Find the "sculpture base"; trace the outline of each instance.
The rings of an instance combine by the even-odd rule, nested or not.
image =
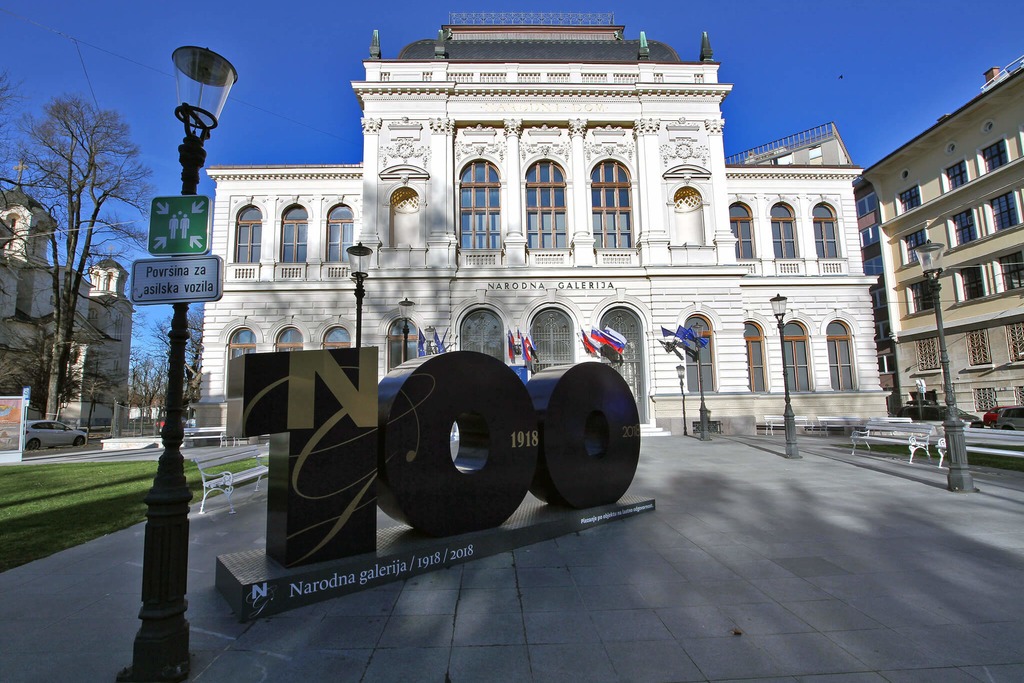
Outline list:
[[[444,538],[427,537],[406,526],[396,526],[377,530],[377,552],[292,568],[285,568],[259,550],[222,555],[217,558],[216,586],[241,622],[367,589],[390,582],[515,549],[655,509],[655,499],[626,495],[616,503],[582,510],[567,509],[544,504],[531,497],[500,527]]]

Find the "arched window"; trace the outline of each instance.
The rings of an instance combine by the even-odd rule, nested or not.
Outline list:
[[[699,347],[698,360],[694,359],[688,352],[686,355],[687,375],[687,391],[699,393],[701,382],[705,393],[714,392],[713,336],[709,322],[702,316],[691,316],[686,320],[685,327],[692,329],[695,335],[707,341],[707,345]]]
[[[537,361],[535,367],[539,370],[551,366],[568,364],[573,362],[573,347],[575,336],[570,318],[563,312],[557,309],[545,309],[537,314],[531,324],[530,338],[536,350]]]
[[[351,347],[351,337],[346,328],[340,326],[331,328],[324,337],[323,349],[346,348]]]
[[[235,237],[235,263],[258,263],[260,259],[262,213],[256,208],[251,206],[244,209],[239,213],[236,224]]]
[[[475,351],[489,355],[503,361],[507,361],[507,347],[502,326],[498,316],[489,310],[476,310],[469,314],[463,321],[460,327],[459,344],[460,350]]]
[[[308,222],[308,214],[304,208],[296,206],[286,210],[283,215],[281,237],[281,262],[290,263],[305,263],[306,257]]]
[[[241,328],[233,333],[229,342],[229,358],[235,358],[246,354],[255,352],[256,348],[256,339],[254,333],[250,330],[246,328]]]
[[[419,231],[420,198],[416,191],[409,187],[401,187],[392,194],[390,201],[390,220],[389,243],[392,248],[400,245],[411,246],[416,246],[420,244]]]
[[[482,160],[473,162],[466,167],[461,176],[460,193],[460,213],[461,247],[465,249],[500,249],[500,184],[497,170],[493,164]]]
[[[823,203],[815,206],[812,213],[816,248],[818,258],[838,258],[838,240],[835,215],[831,208]]]
[[[751,392],[765,392],[764,355],[764,336],[759,326],[753,323],[747,322],[744,327],[744,337],[747,351],[748,385]]]
[[[754,247],[751,214],[748,208],[741,204],[732,204],[730,208],[730,224],[733,236],[737,239],[736,248],[736,259],[754,259]]]
[[[791,322],[784,325],[783,331],[784,349],[789,386],[795,391],[810,391],[807,339],[807,333],[799,323]]]
[[[783,204],[777,204],[771,208],[771,218],[774,252],[775,258],[797,258],[794,218],[792,210]]]
[[[596,248],[632,248],[630,185],[629,173],[621,163],[609,160],[597,165],[592,174],[592,210],[593,230]]]
[[[566,185],[562,169],[552,161],[543,161],[533,164],[528,170],[526,176],[526,207],[527,247],[531,249],[562,249],[567,247],[566,230]]]
[[[399,365],[406,360],[412,359],[417,357],[418,328],[410,321],[406,322],[405,318],[400,318],[393,322],[390,328],[387,340],[388,344],[388,369],[390,370]],[[403,359],[403,341],[406,337],[407,329],[407,342],[405,346],[405,355]]]
[[[838,321],[832,321],[826,329],[831,381],[831,385],[834,390],[849,390],[854,389],[851,351],[851,342],[849,330],[846,325]]]
[[[348,262],[349,256],[346,249],[353,244],[353,233],[354,227],[352,210],[348,207],[343,205],[338,205],[331,209],[328,214],[326,242],[327,248],[326,261],[335,263],[342,262]]]
[[[275,351],[291,351],[302,350],[303,346],[303,338],[301,333],[295,328],[290,327],[281,331],[278,335],[275,347]]]
[[[642,324],[636,313],[629,309],[620,307],[611,309],[601,316],[600,325],[602,329],[610,328],[624,336],[628,343],[621,355],[621,362],[612,363],[612,367],[623,377],[634,397],[645,397],[642,352],[644,345],[644,338]],[[646,419],[646,400],[637,400],[637,406],[642,421]]]

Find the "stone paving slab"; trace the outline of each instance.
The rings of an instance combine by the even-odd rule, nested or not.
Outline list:
[[[782,437],[646,438],[637,477],[629,493],[657,499],[656,511],[242,625],[213,586],[216,556],[263,547],[266,493],[240,488],[235,516],[216,503],[206,515],[191,514],[188,590],[192,681],[322,681],[475,683],[481,681],[761,681],[832,683],[1022,681],[1024,671],[1024,476],[974,468],[979,494],[954,494],[945,490],[945,472],[926,460],[909,465],[906,458],[851,452],[842,438],[801,437],[802,460],[785,460]],[[0,574],[0,681],[110,681],[130,661],[137,620],[144,524],[139,525]]]

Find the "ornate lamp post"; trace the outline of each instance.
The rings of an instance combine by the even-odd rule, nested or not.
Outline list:
[[[161,433],[163,448],[153,485],[145,499],[148,508],[144,545],[141,619],[142,623],[134,641],[132,664],[117,675],[119,681],[181,681],[189,675],[189,624],[185,617],[189,531],[188,512],[192,496],[185,479],[180,449],[184,436],[182,422],[185,349],[188,336],[187,303],[174,303],[169,338],[168,374],[165,423]],[[171,57],[175,65],[179,104],[174,113],[184,125],[185,137],[178,149],[181,167],[182,195],[195,195],[206,154],[203,144],[216,126],[230,89],[237,80],[237,72],[227,59],[205,48],[186,46],[175,50]]]
[[[710,428],[709,420],[710,416],[710,412],[706,406],[705,399],[703,381],[703,377],[700,354],[702,348],[698,346],[693,349],[686,349],[687,351],[696,362],[697,366],[698,383],[698,387],[700,398],[700,404],[699,411],[701,431],[700,438],[701,441],[711,441],[709,430]]]
[[[785,399],[784,418],[786,445],[786,458],[800,459],[796,438],[795,416],[791,404],[788,374],[788,363],[786,353],[784,329],[784,320],[788,298],[778,295],[770,300],[774,315],[777,320],[783,359],[783,372]]]
[[[956,492],[976,492],[969,468],[963,424],[959,417],[949,364],[941,309],[939,277],[942,271],[942,253],[946,246],[929,240],[915,250],[924,273],[929,283],[932,302],[935,313],[946,406],[946,418],[943,423],[949,458],[947,481],[948,490]]]
[[[402,359],[403,364],[407,360],[409,328],[409,315],[411,311],[416,304],[406,297],[399,304],[403,319],[403,336]]]
[[[367,267],[367,259],[373,251],[360,242],[347,248],[347,252],[351,257],[353,271],[352,276],[356,283],[355,294],[357,304],[356,319],[356,348],[361,348],[361,333],[362,305],[365,293],[364,282],[368,275],[366,271]]]
[[[686,389],[685,385],[686,375],[686,368],[684,364],[676,365],[676,369],[680,384],[682,408],[683,426],[684,436],[688,436],[688,431],[686,414],[685,397]]]

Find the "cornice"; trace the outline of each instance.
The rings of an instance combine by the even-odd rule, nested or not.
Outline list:
[[[342,166],[337,165],[323,166],[214,166],[206,169],[207,175],[215,181],[257,181],[280,180],[296,181],[323,180],[360,180],[363,176],[363,166],[359,164]]]
[[[861,169],[857,167],[794,167],[790,166],[774,167],[757,167],[743,168],[732,166],[726,166],[726,179],[751,179],[806,180],[838,180],[851,182],[861,174]]]
[[[401,95],[422,95],[426,94],[471,97],[499,97],[503,95],[518,98],[526,96],[555,97],[637,97],[708,98],[714,101],[721,101],[731,90],[731,84],[586,84],[574,83],[564,84],[542,83],[486,83],[426,82],[407,81],[399,82],[385,81],[381,82],[355,82],[351,85],[359,97],[383,97]]]

